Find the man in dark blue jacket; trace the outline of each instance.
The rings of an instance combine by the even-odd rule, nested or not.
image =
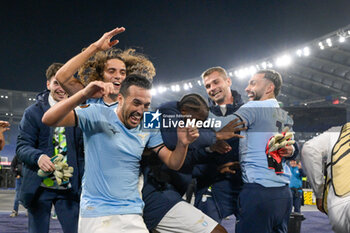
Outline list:
[[[210,158],[210,155],[205,152],[204,148],[213,144],[218,139],[236,136],[234,133],[235,124],[231,124],[219,132],[216,132],[210,129],[199,129],[200,133],[200,137],[194,142],[189,147],[185,162],[180,171],[173,171],[169,169],[154,156],[145,156],[143,159],[144,186],[142,191],[145,204],[144,213],[144,219],[148,229],[154,229],[158,232],[172,232],[175,228],[177,232],[226,232],[222,226],[191,205],[185,202],[182,198],[188,186],[192,179],[192,170],[194,165],[198,163],[212,162],[215,158]],[[159,109],[162,114],[162,118],[168,127],[161,126],[161,130],[164,143],[170,149],[175,149],[177,138],[176,128],[175,124],[181,121],[186,121],[189,116],[193,119],[204,121],[207,119],[209,109],[204,99],[200,96],[196,94],[190,94],[185,96],[179,101],[174,101],[163,104]],[[172,219],[176,219],[176,224],[171,221]],[[170,128],[170,121],[174,123]],[[224,133],[229,130],[231,133]]]
[[[23,180],[20,193],[20,201],[22,205],[28,209],[29,229],[29,233],[45,233],[49,232],[50,213],[53,204],[64,232],[77,232],[79,209],[79,201],[81,181],[83,175],[84,161],[82,139],[82,135],[79,129],[75,127],[70,127],[62,128],[58,127],[54,128],[44,125],[41,120],[43,115],[51,106],[60,101],[67,98],[67,94],[61,87],[55,78],[55,74],[62,64],[54,63],[46,70],[47,82],[47,90],[37,95],[36,99],[36,103],[26,109],[20,124],[16,152],[19,158],[23,163]],[[40,177],[37,174],[39,167],[42,171],[50,173],[54,171],[55,167],[50,158],[57,154],[62,154],[66,163],[74,169],[73,176],[69,178],[69,182],[64,185],[59,185],[53,175],[45,179]]]
[[[231,150],[218,158],[221,158],[214,163],[196,166],[193,172],[193,176],[197,178],[197,191],[195,194],[195,206],[220,223],[223,218],[233,214],[237,215],[238,211],[237,202],[238,195],[242,185],[241,174],[238,164],[239,159],[238,148],[239,138],[234,138],[224,141],[219,141],[211,147],[206,149],[209,154],[217,146],[228,146]],[[232,84],[230,79],[224,69],[220,67],[214,67],[204,72],[202,76],[207,93],[209,97],[209,106],[211,114],[218,116],[226,116],[231,115],[243,105],[242,97],[235,91],[230,89]],[[235,172],[226,168],[233,167],[237,168]]]

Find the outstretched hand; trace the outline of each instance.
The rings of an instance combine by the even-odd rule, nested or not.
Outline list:
[[[235,162],[228,162],[222,165],[218,168],[219,172],[223,174],[225,173],[236,174],[237,171],[241,169],[240,167],[240,163],[237,161],[233,161]]]
[[[112,83],[108,83],[101,81],[93,81],[86,86],[83,91],[83,94],[87,99],[92,98],[100,98],[107,95],[112,94],[116,94],[116,92],[114,88]]]
[[[238,120],[240,119],[237,118],[231,121],[221,129],[217,132],[216,131],[216,136],[217,140],[226,140],[235,137],[242,138],[244,137],[238,134],[234,134],[237,132],[242,131],[247,129],[247,127],[241,127],[246,123]]]
[[[283,157],[290,156],[292,155],[293,147],[292,149],[292,145],[296,142],[293,140],[291,140],[293,136],[293,132],[289,132],[289,127],[285,127],[282,132],[281,134],[277,134],[272,137],[269,141],[267,146],[269,154],[270,153],[274,151],[277,151],[279,155]]]
[[[182,143],[183,145],[187,146],[191,143],[195,141],[199,136],[199,132],[197,128],[193,127],[178,127],[177,130],[178,141]]]
[[[214,143],[214,144],[210,146],[210,150],[214,152],[216,152],[220,154],[224,154],[227,153],[232,150],[232,148],[226,141],[222,140],[219,140]]]
[[[119,43],[119,40],[111,40],[113,37],[125,31],[125,28],[123,27],[118,27],[108,32],[104,33],[102,37],[97,41],[93,43],[94,47],[95,45],[97,49],[102,50],[107,50]]]

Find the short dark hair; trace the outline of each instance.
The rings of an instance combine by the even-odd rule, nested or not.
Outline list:
[[[204,98],[200,95],[195,93],[191,93],[193,94],[189,94],[182,97],[178,104],[178,108],[181,110],[185,108],[187,108],[192,110],[196,112],[200,111],[203,108],[208,111],[209,109],[208,105]]]
[[[149,90],[152,88],[152,83],[145,77],[140,75],[132,74],[133,75],[128,75],[124,80],[121,85],[121,87],[119,92],[123,97],[127,97],[129,93],[128,88],[133,85],[139,87]]]
[[[53,63],[47,68],[46,73],[46,77],[49,82],[53,76],[55,76],[57,72],[63,65],[62,63],[55,63],[57,62]]]
[[[269,69],[263,69],[265,70],[260,70],[255,74],[264,74],[264,78],[271,81],[274,85],[275,86],[274,93],[275,97],[277,97],[280,92],[283,82],[281,75],[277,71]]]

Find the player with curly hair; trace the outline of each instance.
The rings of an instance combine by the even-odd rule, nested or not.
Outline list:
[[[141,75],[150,80],[152,80],[156,73],[152,62],[143,54],[136,52],[135,49],[128,49],[124,50],[112,47],[120,42],[117,40],[112,40],[113,37],[125,31],[124,27],[120,28],[116,28],[106,33],[98,40],[82,50],[82,52],[70,59],[56,74],[56,78],[64,89],[69,95],[72,95],[85,87],[90,82],[99,80],[110,83],[109,85],[113,87],[115,92],[109,95],[99,99],[92,99],[87,102],[101,103],[109,106],[117,104],[117,95],[119,91],[121,83],[127,75],[134,74]],[[72,76],[78,72],[78,79]]]

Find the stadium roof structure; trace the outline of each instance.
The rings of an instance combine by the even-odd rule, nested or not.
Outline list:
[[[233,87],[246,99],[244,90],[251,75],[257,71],[263,69],[274,69],[281,73],[284,81],[281,92],[277,99],[286,107],[297,106],[329,106],[337,104],[348,107],[350,103],[349,99],[350,87],[350,24],[326,35],[299,46],[251,63],[244,66],[234,67],[227,69],[228,73],[232,80]],[[202,81],[200,76],[192,79],[156,87],[153,89],[154,101],[158,103],[167,100],[179,99],[184,93],[195,92],[206,96]],[[152,105],[157,107],[157,104]]]

